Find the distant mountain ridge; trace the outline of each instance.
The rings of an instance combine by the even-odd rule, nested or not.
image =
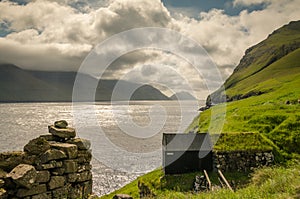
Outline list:
[[[61,72],[39,71],[32,71],[24,70],[12,64],[0,64],[0,102],[68,102],[72,101],[72,95],[74,83],[77,73],[75,72]],[[84,81],[78,86],[82,91],[82,95],[78,96],[78,101],[90,101],[84,93],[93,92],[91,85],[98,85],[95,94],[95,101],[110,101],[114,87],[119,80],[101,80],[99,81],[95,78],[91,76],[79,73]],[[145,85],[124,81],[119,81],[119,83],[123,88],[114,100],[129,100],[124,97],[130,88],[134,87],[138,88],[131,97],[131,100],[168,100],[170,99],[157,89],[149,85]]]
[[[193,95],[188,92],[184,91],[181,92],[179,92],[174,94],[169,98],[172,100],[196,100],[196,99]]]

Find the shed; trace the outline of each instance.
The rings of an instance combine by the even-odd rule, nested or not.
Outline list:
[[[163,148],[162,146],[163,154],[163,166],[165,174],[175,174],[192,172],[205,170],[210,171],[213,169],[212,146],[210,136],[208,133],[195,134],[193,133],[186,134],[164,133],[162,142]]]

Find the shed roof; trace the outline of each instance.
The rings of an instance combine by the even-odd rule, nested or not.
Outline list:
[[[166,151],[208,151],[212,150],[212,145],[210,137],[211,136],[207,133],[202,133],[198,134],[190,133],[186,134],[186,133],[179,134],[173,133],[164,133],[163,136],[163,146]]]

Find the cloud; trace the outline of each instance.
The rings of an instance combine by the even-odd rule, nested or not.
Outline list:
[[[157,74],[158,70],[154,67],[151,65],[143,65],[142,68],[141,73],[142,75],[147,77],[148,76],[152,76]]]
[[[234,6],[248,6],[255,5],[264,4],[268,4],[272,2],[276,1],[278,0],[234,0],[233,3]]]
[[[215,9],[205,12],[200,12],[200,20],[191,19],[187,17],[182,17],[182,19],[177,21],[182,30],[186,35],[190,36],[201,44],[208,52],[218,66],[226,66],[226,70],[222,71],[227,76],[231,74],[233,68],[238,64],[246,49],[255,44],[261,41],[267,37],[267,35],[283,25],[293,20],[300,20],[300,14],[298,11],[298,1],[288,0],[285,1],[263,1],[266,2],[271,2],[262,10],[256,10],[249,12],[247,10],[243,10],[238,16],[228,16],[223,10]],[[249,1],[253,3],[258,1]],[[232,66],[230,70],[228,66]],[[220,70],[224,70],[221,67]]]
[[[22,44],[18,42],[11,40],[0,38],[1,49],[0,50],[0,61],[3,63],[13,63],[24,68],[33,70],[38,68],[40,70],[63,70],[70,71],[74,70],[74,67],[78,67],[87,53],[91,50],[91,46],[86,44],[81,45],[59,44]]]
[[[231,16],[219,9],[212,9],[207,12],[200,12],[196,18],[190,18],[188,14],[182,11],[166,7],[158,0],[106,0],[102,1],[90,0],[86,1],[80,0],[74,0],[52,1],[48,0],[30,1],[24,0],[17,3],[6,1],[0,1],[0,36],[0,61],[12,63],[27,69],[52,70],[77,70],[81,63],[89,52],[99,43],[113,35],[132,28],[149,27],[162,27],[176,30],[196,41],[206,49],[210,56],[217,65],[224,79],[230,75],[234,67],[238,64],[246,49],[264,39],[274,30],[291,21],[300,19],[298,0],[234,0],[232,5],[246,8],[239,15]],[[136,66],[140,66],[140,69],[131,74],[132,79],[142,77],[151,80],[159,80],[172,83],[175,88],[180,89],[180,82],[168,71],[163,69],[165,65],[175,67],[183,76],[188,78],[192,86],[199,92],[205,88],[205,84],[189,64],[183,60],[171,54],[144,50],[126,54],[115,61],[106,72],[106,78],[118,78]],[[247,6],[253,6],[264,3],[263,9],[247,11]],[[193,46],[186,47],[181,45],[186,55],[194,53]],[[136,35],[136,42],[150,35]],[[189,12],[193,11],[193,15],[197,15],[192,7]],[[161,37],[160,42],[165,42]],[[119,46],[111,46],[116,49]],[[179,11],[178,15],[173,13]]]
[[[118,0],[114,1],[106,7],[100,7],[99,9],[91,10],[87,13],[81,12],[68,5],[82,2],[69,0],[61,1],[51,1],[42,0],[30,2],[24,5],[7,1],[0,2],[0,22],[4,21],[9,24],[9,29],[10,33],[1,39],[0,48],[0,54],[7,54],[6,50],[4,46],[9,46],[17,51],[11,52],[10,57],[1,56],[2,62],[12,62],[24,68],[30,68],[55,70],[59,67],[63,70],[77,70],[87,53],[97,44],[114,34],[133,28],[149,26],[162,27],[172,27],[172,20],[168,11],[159,0],[149,2],[141,0],[137,0],[133,5],[131,1]],[[135,64],[131,61],[136,59],[136,63],[140,62],[137,57],[127,57],[122,60],[128,64]],[[19,57],[30,60],[25,62],[17,61]],[[48,57],[55,56],[59,57],[51,62]],[[77,63],[73,60],[76,56]],[[43,58],[46,63],[41,63]],[[49,52],[55,52],[51,56]],[[55,60],[61,60],[56,64]],[[47,67],[53,65],[58,67]],[[97,1],[89,1],[93,3]],[[36,58],[38,54],[40,57]]]
[[[160,1],[156,0],[152,1],[138,0],[133,1],[131,0],[114,0],[109,6],[105,8],[101,8],[95,12],[95,18],[94,25],[97,32],[105,37],[107,37],[120,32],[134,28],[147,27],[172,27],[172,20],[170,15],[167,9],[163,5]]]

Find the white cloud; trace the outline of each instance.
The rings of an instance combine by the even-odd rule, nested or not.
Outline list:
[[[148,1],[142,0],[114,0],[109,6],[105,8],[101,8],[95,12],[95,18],[94,25],[97,32],[106,37],[107,37],[120,32],[134,28],[147,27],[167,27],[172,28],[172,20],[170,15],[168,11],[159,0]]]
[[[0,22],[7,24],[11,33],[4,37],[0,38],[0,61],[14,63],[24,68],[58,70],[76,70],[90,50],[98,43],[117,33],[133,28],[144,27],[162,27],[169,28],[179,31],[197,41],[206,48],[212,58],[219,67],[222,75],[225,79],[238,63],[247,48],[266,38],[272,31],[292,20],[300,20],[298,0],[234,0],[234,6],[248,6],[266,3],[265,9],[249,12],[244,10],[237,16],[228,16],[224,11],[215,9],[199,13],[199,19],[190,18],[182,12],[174,18],[170,14],[168,9],[158,0],[121,0],[101,1],[91,0],[87,1],[79,0],[68,0],[60,1],[40,0],[31,2],[25,5],[20,5],[5,1],[0,1]],[[165,65],[182,65],[178,69],[183,75],[189,78],[193,85],[201,85],[201,79],[195,73],[184,61],[165,54],[158,56],[157,52],[136,52],[125,56],[115,62],[107,73],[112,77],[120,76],[132,66],[146,64],[152,68],[134,74],[139,75],[148,74],[149,78],[163,78],[180,88],[180,82],[176,81],[171,74],[166,72],[151,74]],[[143,37],[148,35],[139,35]]]
[[[68,5],[79,1],[58,1],[59,3],[52,1],[41,0],[31,2],[25,5],[19,5],[8,1],[0,2],[0,21],[7,22],[12,33],[1,39],[0,48],[0,54],[7,54],[6,50],[4,46],[9,45],[19,53],[13,53],[8,57],[2,56],[0,60],[3,62],[12,62],[24,68],[48,68],[45,66],[52,65],[62,67],[62,70],[76,70],[79,66],[81,62],[74,63],[73,55],[81,56],[79,60],[83,60],[91,48],[108,37],[112,35],[132,28],[148,26],[168,27],[171,23],[171,18],[167,10],[159,0],[150,2],[146,1],[138,0],[133,5],[131,1],[114,1],[107,7],[102,7],[96,10],[92,10],[88,13],[83,13]],[[56,59],[52,59],[52,64],[49,63],[49,52],[56,51],[59,54],[53,53],[62,59],[65,59],[64,64],[58,63],[54,63]],[[26,64],[20,61],[17,57],[27,58],[30,62],[26,61]],[[51,67],[48,69],[53,70],[58,68]],[[40,63],[44,57],[45,63]],[[15,60],[9,58],[15,56]],[[38,49],[39,53],[35,54]],[[36,59],[39,54],[40,57]]]
[[[220,68],[226,77],[231,74],[233,67],[238,64],[246,49],[255,44],[261,41],[267,37],[267,35],[283,25],[293,20],[300,20],[300,14],[298,10],[298,2],[295,0],[284,0],[282,1],[272,1],[265,9],[256,11],[249,12],[245,10],[241,12],[239,16],[230,16],[226,14],[221,10],[214,9],[208,12],[204,12],[200,13],[200,20],[191,19],[187,17],[182,17],[182,19],[177,21],[183,32],[193,38],[205,47],[217,65],[225,68]]]
[[[256,5],[264,3],[271,3],[273,1],[273,2],[277,0],[275,0],[234,0],[233,5],[236,6],[247,6]]]

